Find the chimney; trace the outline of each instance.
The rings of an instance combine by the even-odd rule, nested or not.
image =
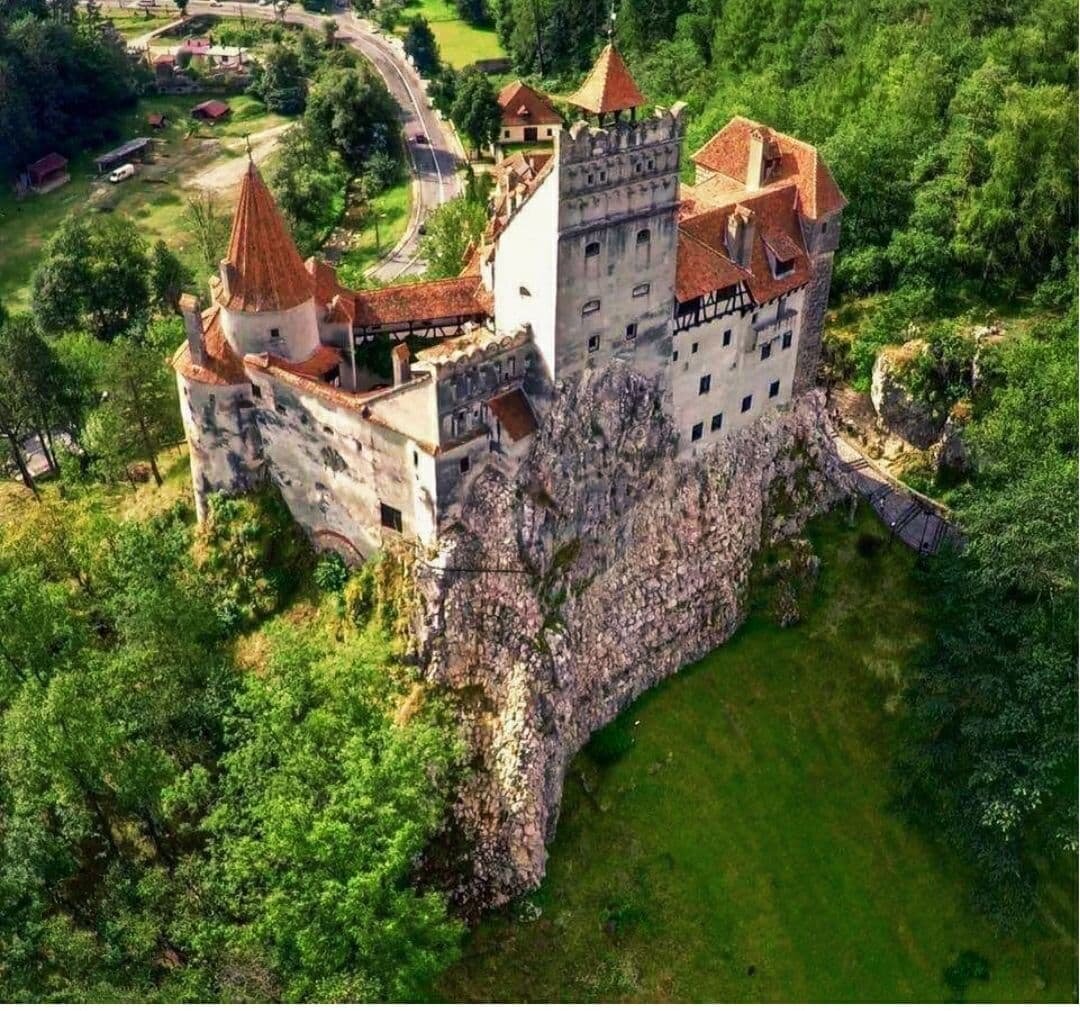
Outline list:
[[[764,180],[767,139],[765,132],[762,128],[754,128],[750,135],[746,179],[745,183],[747,190],[754,191],[759,190]]]
[[[752,212],[743,206],[737,206],[728,217],[727,234],[727,247],[730,258],[741,267],[748,269],[750,265],[751,257],[755,235],[755,224]]]
[[[403,341],[393,347],[391,351],[393,383],[395,388],[409,382],[411,378],[410,359],[410,352],[407,344]]]
[[[202,318],[197,298],[193,295],[185,293],[180,296],[179,305],[184,319],[187,342],[190,355],[192,362],[197,365],[204,365],[206,360]]]

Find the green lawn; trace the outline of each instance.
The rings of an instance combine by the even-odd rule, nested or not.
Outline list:
[[[411,180],[406,179],[377,196],[373,202],[379,216],[377,245],[374,218],[370,213],[358,219],[358,227],[354,227],[356,238],[355,245],[343,255],[337,265],[339,280],[344,284],[356,288],[364,287],[364,274],[369,269],[396,244],[404,232],[409,219],[412,194]],[[344,223],[348,227],[353,211],[349,212]]]
[[[175,20],[180,15],[153,15],[148,17],[143,11],[123,10],[111,8],[103,12],[109,21],[113,23],[122,37],[129,39],[139,37],[163,27]]]
[[[440,997],[453,1000],[498,1001],[616,1000],[663,1001],[939,1001],[954,998],[942,975],[966,951],[989,962],[990,979],[967,986],[967,1000],[1076,1000],[1075,878],[1043,892],[1040,907],[1056,923],[1005,941],[968,906],[968,887],[962,863],[906,826],[889,807],[889,744],[901,672],[921,640],[922,609],[912,556],[895,546],[867,559],[855,550],[856,535],[834,516],[812,528],[824,567],[813,607],[804,623],[784,631],[755,616],[729,643],[649,693],[620,718],[635,740],[628,754],[604,770],[580,754],[571,767],[545,882],[532,900],[543,912],[531,923],[526,902],[491,917],[472,933],[464,959],[441,980]],[[860,528],[881,534],[877,521],[863,511]]]
[[[505,57],[506,53],[499,42],[494,28],[481,28],[471,25],[459,17],[457,10],[449,0],[410,0],[404,8],[403,17],[408,19],[420,14],[429,22],[439,47],[440,56],[443,61],[459,69],[480,59],[491,59]],[[403,25],[398,28],[398,33],[404,35],[405,29]]]
[[[188,110],[208,95],[155,96],[140,100],[133,110],[119,117],[116,139],[77,156],[69,166],[72,182],[43,196],[31,194],[19,202],[8,189],[0,195],[0,229],[5,241],[0,244],[0,301],[14,309],[25,307],[29,297],[29,281],[44,244],[66,214],[93,211],[126,213],[138,221],[150,243],[162,237],[194,267],[195,257],[181,218],[185,194],[180,184],[202,171],[244,154],[243,136],[287,122],[287,118],[269,113],[261,103],[247,95],[230,96],[227,100],[233,111],[230,121],[217,125],[197,124],[187,116]],[[159,141],[153,163],[142,168],[135,178],[114,186],[98,179],[92,158],[125,140],[147,134]],[[165,112],[170,123],[164,131],[151,131],[145,120],[150,112]]]

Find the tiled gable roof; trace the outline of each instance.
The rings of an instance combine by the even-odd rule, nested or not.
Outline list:
[[[523,126],[552,125],[561,124],[561,118],[546,96],[518,80],[506,84],[498,95],[498,103],[502,111],[502,123],[504,127]]]
[[[568,100],[572,104],[594,114],[606,113],[624,110],[644,105],[645,101],[621,56],[610,42],[603,50],[581,86]]]
[[[490,303],[484,296],[480,279],[474,275],[441,280],[397,285],[380,289],[358,291],[354,293],[355,303],[354,323],[363,326],[373,326],[405,323],[461,316],[483,317],[490,314]]]
[[[725,179],[711,180],[702,186],[718,188],[744,187],[751,135],[754,130],[761,130],[779,147],[780,163],[762,188],[768,188],[781,184],[796,183],[803,213],[812,220],[834,212],[846,206],[846,200],[818,152],[813,146],[740,116],[734,118],[691,156],[692,161],[701,168],[721,174]]]
[[[274,200],[254,163],[250,162],[242,183],[223,269],[227,274],[217,294],[225,308],[247,312],[282,311],[295,307],[313,297],[316,283],[302,261]]]

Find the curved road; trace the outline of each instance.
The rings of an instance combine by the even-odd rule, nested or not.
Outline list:
[[[356,17],[354,12],[335,11],[331,16],[308,12],[293,3],[284,13],[282,20],[319,30],[326,18],[333,18],[338,24],[339,35],[373,64],[382,77],[399,106],[410,166],[414,179],[412,211],[406,231],[390,256],[372,270],[372,276],[385,283],[405,273],[422,271],[424,265],[419,259],[419,224],[430,210],[461,192],[461,182],[457,174],[459,160],[448,132],[428,104],[419,76],[407,61],[401,43],[376,33],[366,21]],[[253,3],[213,3],[208,0],[190,0],[186,14],[239,15],[273,21],[278,17],[272,6],[260,7]],[[121,1],[107,5],[134,8],[134,4]]]

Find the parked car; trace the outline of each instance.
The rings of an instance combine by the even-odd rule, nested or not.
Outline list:
[[[414,142],[418,144],[428,144],[428,139],[425,133],[419,132],[414,135]]]
[[[426,235],[426,223],[420,223],[417,230],[419,235],[422,236]]]
[[[116,184],[135,176],[136,172],[134,164],[129,163],[119,167],[110,173],[108,178],[111,183]]]

